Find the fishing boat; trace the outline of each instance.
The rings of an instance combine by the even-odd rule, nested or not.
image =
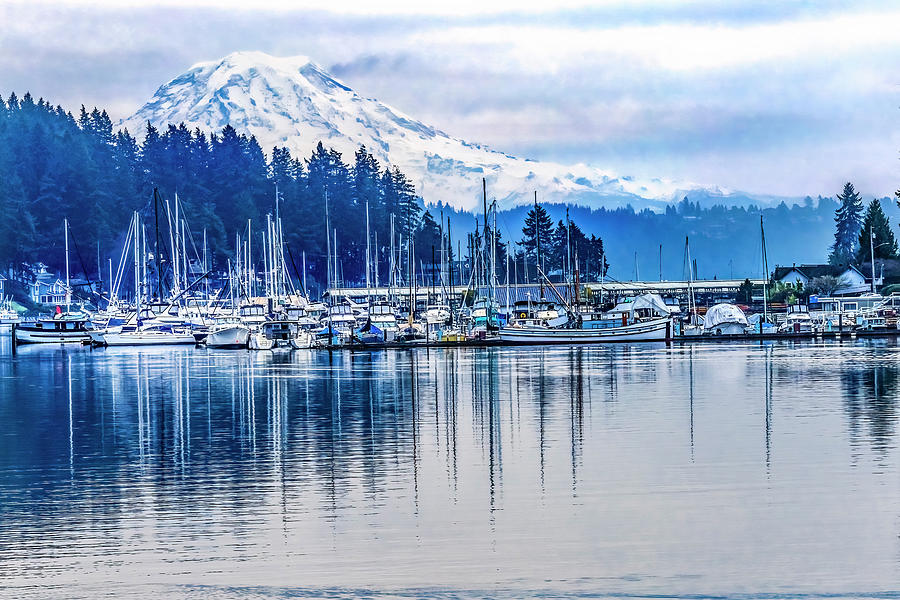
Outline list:
[[[644,294],[626,302],[620,303],[611,312],[598,316],[582,313],[565,325],[557,327],[542,321],[531,319],[516,322],[511,326],[502,328],[499,333],[500,339],[507,342],[524,343],[588,343],[611,342],[652,341],[663,341],[671,339],[673,331],[673,321],[670,310],[661,297],[655,294]]]
[[[57,306],[55,314],[49,318],[44,318],[18,325],[15,330],[15,343],[86,343],[90,341],[89,328],[89,315],[80,311],[71,311],[71,293],[69,268],[68,233],[69,229],[67,218],[64,223],[65,254],[66,274],[65,301],[66,308],[64,312],[61,306]]]
[[[518,343],[586,343],[652,341],[665,341],[671,339],[672,329],[672,320],[669,316],[646,321],[640,321],[629,324],[605,327],[597,327],[588,329],[571,327],[557,328],[533,325],[517,327],[508,327],[500,329],[499,336],[502,341]]]
[[[497,331],[500,325],[498,316],[499,312],[499,304],[494,300],[487,297],[480,297],[475,299],[472,310],[472,326],[473,332],[484,331]]]
[[[260,327],[260,329],[255,329],[251,331],[248,340],[248,347],[252,350],[270,350],[274,348],[274,341],[268,338]]]
[[[39,319],[35,321],[25,322],[15,327],[15,341],[20,344],[31,343],[86,343],[90,341],[90,333],[88,327],[88,316],[83,313],[64,313],[60,310],[51,317]]]

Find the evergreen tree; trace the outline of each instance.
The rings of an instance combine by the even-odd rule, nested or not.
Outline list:
[[[559,269],[566,270],[567,250],[571,249],[568,237],[568,230],[566,222],[560,219],[551,234],[547,247],[542,249],[546,258],[546,269],[551,270]]]
[[[421,224],[415,235],[415,247],[418,261],[419,260],[426,264],[432,263],[432,248],[434,251],[435,261],[439,260],[439,256],[441,245],[441,239],[440,226],[434,219],[430,211],[426,210],[422,216],[421,220]]]
[[[400,229],[407,238],[415,232],[419,225],[419,214],[421,210],[420,201],[411,182],[396,166],[390,171],[391,189],[397,203]]]
[[[493,240],[494,244],[495,273],[498,281],[502,283],[505,279],[506,267],[507,245],[503,240],[502,232],[498,229],[495,234],[493,227],[489,226],[487,230],[487,243],[488,251],[487,260],[489,261],[491,257],[490,252],[490,240]]]
[[[859,263],[871,262],[871,249],[873,245],[875,258],[890,259],[897,257],[898,249],[897,243],[887,218],[883,211],[879,199],[873,199],[868,205],[862,227],[858,237],[858,250],[856,258]],[[874,231],[874,239],[870,238]]]
[[[586,258],[587,262],[586,274],[588,278],[599,278],[607,274],[609,267],[608,257],[605,252],[602,239],[592,234],[588,243],[589,253]]]
[[[541,246],[542,261],[546,267],[548,257],[546,253],[552,246],[553,222],[546,210],[540,205],[536,205],[527,213],[522,231],[524,238],[518,243],[524,248],[529,265],[529,271],[532,271],[537,259],[537,246],[539,241]]]
[[[840,205],[836,211],[834,219],[836,224],[835,239],[829,259],[829,263],[834,265],[847,264],[853,259],[856,253],[859,233],[861,228],[862,202],[860,195],[856,192],[852,183],[848,182],[844,187],[842,192],[837,199]]]

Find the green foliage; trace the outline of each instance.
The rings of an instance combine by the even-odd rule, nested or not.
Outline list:
[[[737,294],[737,302],[744,304],[750,304],[752,301],[753,285],[749,278],[747,278],[740,284]]]
[[[796,288],[787,286],[785,283],[777,282],[775,284],[768,287],[768,302],[791,304],[797,303],[798,298],[798,291]]]
[[[829,275],[824,275],[810,280],[807,287],[807,294],[826,296],[832,296],[836,290],[837,290],[846,284],[841,278]]]
[[[871,249],[873,245],[875,258],[889,259],[897,257],[898,247],[888,219],[885,215],[878,199],[873,199],[868,206],[858,238],[858,248],[856,260],[860,263],[871,261]],[[874,240],[871,236],[874,231]]]
[[[834,265],[847,264],[852,261],[856,253],[858,245],[858,238],[861,226],[861,216],[863,208],[861,197],[855,190],[853,184],[847,181],[842,192],[837,198],[839,205],[835,213],[834,221],[836,225],[833,245],[829,259],[829,263]]]
[[[398,234],[407,239],[420,228],[421,201],[408,178],[397,168],[382,168],[363,146],[356,154],[352,167],[344,163],[340,153],[319,144],[306,161],[292,156],[286,148],[275,148],[268,162],[256,139],[227,126],[211,136],[183,124],[161,130],[148,123],[139,140],[126,130],[115,132],[106,111],[82,107],[77,117],[27,94],[20,100],[14,93],[5,102],[0,98],[0,268],[28,262],[45,261],[53,270],[62,270],[62,218],[69,217],[73,243],[81,249],[88,264],[73,263],[73,273],[106,271],[106,258],[117,261],[133,210],[139,210],[153,222],[152,191],[156,187],[171,206],[177,193],[185,216],[195,235],[206,229],[214,267],[222,268],[233,249],[235,232],[245,233],[249,219],[255,232],[262,228],[266,214],[275,212],[275,190],[279,192],[279,208],[290,253],[298,260],[305,251],[310,277],[324,280],[326,266],[326,207],[330,226],[338,230],[338,245],[343,276],[351,281],[364,277],[366,204],[369,206],[373,238],[377,230],[382,248],[389,245],[390,215],[395,215]],[[376,252],[379,261],[387,262],[387,252]],[[102,255],[102,270],[95,264],[98,252]]]

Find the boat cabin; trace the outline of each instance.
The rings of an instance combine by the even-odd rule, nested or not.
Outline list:
[[[263,324],[263,333],[266,338],[270,340],[285,341],[289,341],[297,337],[299,330],[299,323],[292,321],[268,321]]]

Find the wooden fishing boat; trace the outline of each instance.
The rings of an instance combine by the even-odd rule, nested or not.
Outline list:
[[[590,343],[613,342],[664,341],[671,339],[672,331],[672,318],[666,317],[657,319],[636,322],[624,325],[586,329],[580,328],[555,328],[531,325],[519,327],[508,327],[500,329],[499,336],[502,341],[514,343]]]
[[[31,343],[86,343],[90,341],[90,333],[88,327],[88,319],[86,315],[75,313],[66,314],[58,313],[54,317],[39,319],[35,321],[27,322],[17,325],[15,329],[15,341],[20,344]]]

